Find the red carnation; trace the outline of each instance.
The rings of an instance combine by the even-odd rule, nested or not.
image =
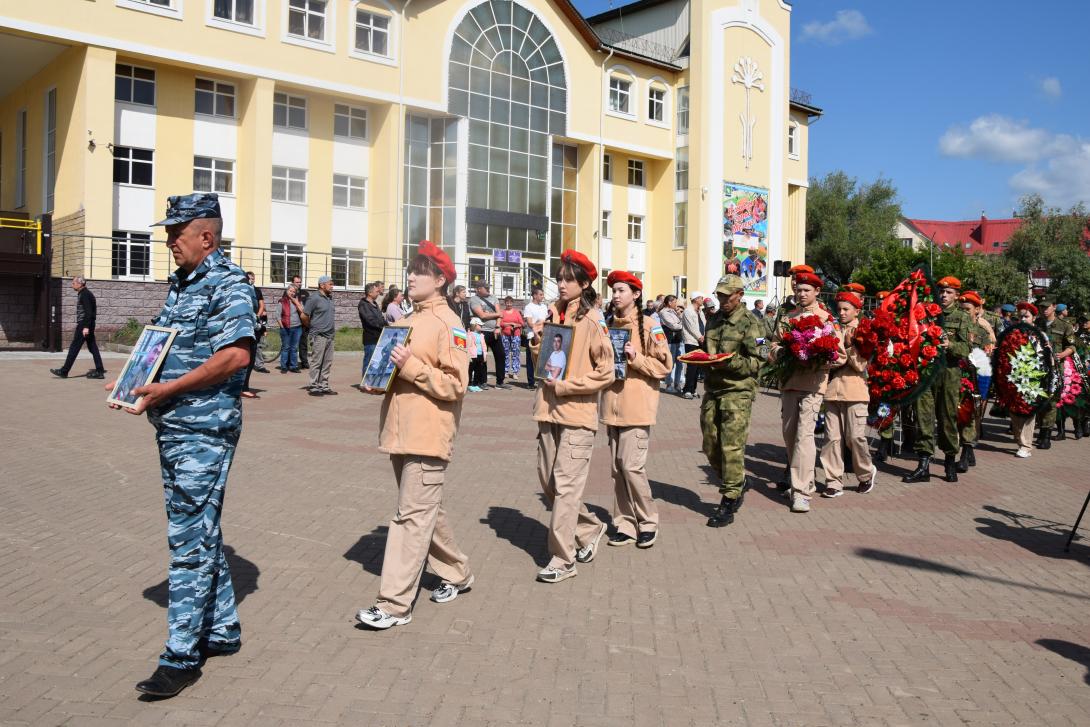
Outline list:
[[[936,347],[931,345],[923,346],[922,352],[927,358],[932,359],[936,357],[938,352]]]

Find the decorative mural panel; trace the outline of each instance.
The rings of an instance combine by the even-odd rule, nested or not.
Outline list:
[[[724,181],[723,188],[723,272],[740,275],[744,280],[746,294],[763,295],[768,291],[768,241],[769,189]]]

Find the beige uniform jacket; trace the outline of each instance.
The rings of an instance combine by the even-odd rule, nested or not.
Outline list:
[[[846,356],[841,358],[839,363],[830,371],[828,383],[824,399],[829,402],[842,402],[853,403],[868,402],[870,397],[867,382],[867,370],[868,360],[861,355],[851,341],[859,322],[856,321],[847,326],[842,326],[838,332]]]
[[[616,380],[603,392],[601,406],[601,422],[608,426],[628,427],[633,426],[651,426],[656,423],[659,394],[659,384],[671,370],[673,365],[664,331],[648,316],[643,317],[643,333],[638,337],[635,332],[636,318],[634,312],[631,318],[614,317],[612,328],[627,328],[632,332],[631,343],[637,352],[635,358],[627,363],[625,380]]]
[[[825,365],[815,369],[800,369],[791,376],[783,387],[783,391],[800,391],[823,394],[825,393],[829,377],[829,371],[832,365]],[[789,321],[807,315],[817,315],[823,322],[831,320],[831,314],[817,303],[807,308],[800,308],[793,311],[785,318]],[[846,355],[842,343],[838,348],[838,357],[837,362],[842,361]]]
[[[440,297],[416,305],[414,315],[391,325],[412,328],[408,345],[413,354],[396,376],[383,402],[380,421],[380,451],[391,454],[433,457],[450,461],[464,394],[468,383],[467,333],[461,327],[463,322]]]
[[[574,328],[572,345],[565,377],[552,387],[541,385],[537,392],[533,417],[535,421],[589,429],[597,432],[599,393],[614,382],[613,351],[600,310],[592,310],[580,321],[575,320],[580,301],[576,300],[568,304],[564,323]],[[560,324],[560,317],[556,305],[550,305],[551,323]],[[541,336],[535,336],[535,342],[531,346],[535,359],[540,355]]]

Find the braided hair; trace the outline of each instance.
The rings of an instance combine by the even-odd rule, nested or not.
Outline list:
[[[644,338],[643,292],[640,290],[632,289],[636,294],[633,303],[636,313],[637,320],[636,335],[639,339],[641,343],[641,347],[645,352],[648,348],[647,343]],[[607,325],[611,324],[617,313],[612,299],[607,307],[605,314]]]

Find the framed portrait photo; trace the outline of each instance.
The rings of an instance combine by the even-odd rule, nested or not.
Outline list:
[[[410,338],[411,327],[388,326],[383,329],[378,342],[364,374],[363,386],[367,389],[384,392],[388,391],[397,372],[397,368],[391,359],[394,348],[399,345],[407,345]]]
[[[159,371],[178,331],[172,328],[147,325],[142,331],[114,387],[107,397],[107,403],[128,408],[135,408],[142,397],[133,393],[134,390],[153,382]]]
[[[541,346],[535,368],[535,379],[540,382],[546,380],[556,381],[565,379],[567,373],[574,333],[574,327],[550,323],[546,323],[541,333]]]
[[[625,345],[631,340],[631,330],[627,328],[608,328],[608,334],[613,348],[614,360],[614,371],[616,380],[624,380],[626,377],[627,365],[627,358],[624,351]]]

